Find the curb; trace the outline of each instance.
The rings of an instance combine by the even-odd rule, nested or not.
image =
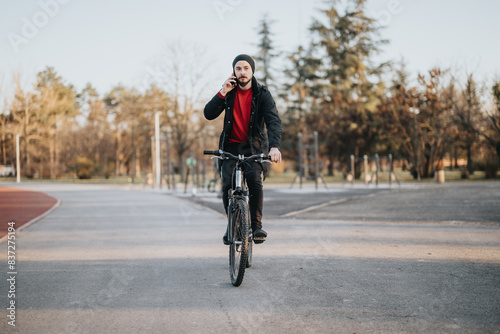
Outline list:
[[[45,217],[51,213],[61,205],[62,201],[59,199],[57,199],[57,202],[50,208],[46,211],[40,215],[32,219],[18,228],[16,228],[16,233],[21,231],[37,222]],[[0,238],[0,244],[4,242],[8,239],[8,235],[7,233],[4,237]]]

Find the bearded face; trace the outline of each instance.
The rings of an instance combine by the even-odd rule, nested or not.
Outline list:
[[[247,61],[241,60],[235,64],[234,71],[238,83],[242,88],[247,86],[251,81],[253,76],[252,69],[250,65]]]

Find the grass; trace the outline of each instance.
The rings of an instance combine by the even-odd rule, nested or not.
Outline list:
[[[445,182],[455,182],[457,181],[461,182],[474,181],[500,181],[500,177],[493,179],[486,179],[484,171],[476,171],[467,179],[462,179],[462,175],[460,170],[445,170]],[[284,172],[278,175],[271,172],[268,178],[270,182],[277,183],[291,183],[296,176],[298,172]],[[412,175],[407,171],[396,170],[395,173],[398,180],[402,183],[414,183],[419,181],[414,179]],[[322,175],[327,183],[342,183],[346,182],[342,173],[338,171],[336,171],[333,176]],[[388,183],[389,177],[388,171],[378,172],[379,183]],[[424,178],[419,182],[436,182],[435,178]],[[360,179],[356,179],[355,183],[363,182],[364,178],[364,174],[362,174]],[[313,182],[313,180],[308,180],[304,178],[302,182]],[[296,184],[299,180],[297,177]],[[393,184],[395,182],[393,178]]]
[[[90,179],[81,179],[69,177],[62,177],[55,179],[34,179],[21,177],[21,182],[34,183],[67,183],[90,184],[125,184],[132,183],[130,176],[113,176],[108,178],[104,178],[94,177]],[[0,177],[0,182],[16,182],[16,177]],[[134,184],[146,184],[144,177],[136,177]]]
[[[71,177],[63,177],[56,179],[35,179],[21,178],[21,182],[26,183],[41,183],[45,182],[58,183],[96,184],[132,184],[132,179],[128,176],[112,176],[108,178],[100,178],[96,177],[89,179],[79,179]],[[485,173],[482,171],[476,171],[467,179],[461,179],[461,170],[445,170],[445,182],[491,181],[500,181],[500,177],[493,179],[485,179]],[[278,174],[271,172],[265,182],[276,183],[291,184],[297,174],[295,171],[288,171]],[[395,174],[401,183],[417,183],[408,171],[395,170]],[[336,171],[333,176],[328,176],[324,174],[324,178],[327,183],[345,183],[343,173]],[[379,183],[388,183],[388,171],[383,171],[378,173],[379,179]],[[133,184],[141,185],[146,183],[145,177],[136,177]],[[0,177],[0,182],[16,182],[16,177]],[[436,182],[434,178],[421,179],[422,183]],[[354,183],[361,183],[364,179],[363,173],[360,179],[356,179]],[[180,183],[180,177],[177,173],[175,177],[176,182]],[[303,179],[303,183],[312,183],[312,180]],[[210,172],[206,177],[209,179],[213,176]],[[299,183],[298,177],[295,182]],[[200,182],[202,181],[200,175]]]

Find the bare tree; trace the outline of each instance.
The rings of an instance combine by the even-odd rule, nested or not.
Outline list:
[[[14,96],[9,104],[10,112],[10,133],[20,135],[21,141],[21,147],[20,149],[22,165],[22,174],[32,178],[35,174],[35,168],[39,174],[42,175],[41,166],[39,166],[39,161],[45,152],[48,146],[46,138],[40,135],[39,130],[36,111],[36,106],[33,102],[33,98],[34,94],[29,92],[25,92],[21,83],[20,75],[16,74],[13,79],[15,83]]]
[[[474,175],[473,155],[472,153],[473,145],[478,142],[479,134],[479,127],[482,119],[480,96],[476,82],[474,79],[472,74],[470,74],[464,88],[456,93],[456,97],[454,98],[453,119],[454,122],[457,127],[457,140],[466,151],[467,161],[467,170],[470,175]]]
[[[153,112],[146,110],[143,104],[143,96],[136,88],[129,88],[119,85],[111,90],[105,97],[106,104],[109,108],[109,112],[113,114],[114,124],[115,158],[115,175],[127,174],[131,176],[133,183],[136,176],[139,176],[141,171],[141,149],[148,150],[147,144],[151,135],[152,121],[152,116],[145,117],[144,112]]]
[[[418,112],[416,116],[418,127],[418,135],[421,139],[419,142],[420,150],[423,154],[423,164],[421,165],[422,175],[425,177],[433,176],[434,172],[443,168],[443,159],[448,149],[452,138],[454,138],[454,125],[452,121],[452,110],[453,92],[445,81],[447,72],[437,68],[428,71],[428,76],[419,75],[418,79],[423,89],[419,95],[416,105]]]
[[[206,122],[200,122],[203,107],[205,102],[204,98],[205,90],[210,78],[210,65],[206,60],[206,50],[198,45],[178,41],[167,44],[162,52],[161,56],[153,67],[155,75],[150,80],[167,93],[171,101],[166,115],[166,119],[162,126],[169,134],[178,159],[179,168],[182,178],[184,174],[184,161],[188,152],[192,149],[199,136],[203,132]]]
[[[490,144],[496,152],[498,160],[497,169],[500,164],[500,81],[496,81],[492,87],[491,90],[493,97],[493,101],[494,105],[488,113],[487,117],[488,119],[488,126],[484,134],[484,135]]]
[[[61,148],[60,133],[62,129],[68,129],[70,125],[78,114],[78,110],[76,102],[76,93],[72,85],[65,84],[62,79],[53,68],[48,67],[43,71],[38,73],[33,99],[36,106],[35,112],[37,116],[38,130],[46,143],[48,147],[49,173],[50,177],[54,178],[61,175],[63,168],[60,164],[60,159],[59,155]]]
[[[8,136],[13,136],[10,132],[11,115],[7,113],[7,106],[6,108],[7,103],[6,99],[3,94],[3,76],[0,72],[0,123],[1,143],[1,147],[0,147],[2,154],[1,153],[3,165],[7,165],[7,156]]]

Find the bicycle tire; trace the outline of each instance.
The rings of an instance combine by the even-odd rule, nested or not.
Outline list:
[[[247,264],[248,250],[249,221],[250,223],[248,205],[245,201],[239,200],[233,203],[234,207],[231,211],[230,220],[232,228],[230,229],[231,233],[231,243],[229,247],[229,268],[231,283],[236,287],[241,285]]]

